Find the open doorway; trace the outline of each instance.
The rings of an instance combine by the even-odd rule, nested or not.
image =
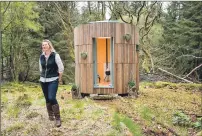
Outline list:
[[[97,38],[93,38],[94,48],[94,87],[113,87],[113,38],[109,37],[99,37]]]

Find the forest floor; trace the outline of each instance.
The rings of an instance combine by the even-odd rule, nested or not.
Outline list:
[[[86,97],[82,99],[72,99],[71,94],[71,85],[60,85],[58,91],[57,98],[60,105],[61,112],[62,126],[59,128],[54,127],[54,122],[48,120],[47,112],[45,106],[45,101],[39,84],[31,83],[25,83],[21,84],[17,83],[7,83],[1,86],[1,135],[18,136],[143,136],[141,135],[150,136],[172,136],[176,135],[183,136],[197,136],[202,135],[201,127],[202,119],[201,112],[202,93],[201,95],[202,85],[200,84],[190,84],[159,82],[155,82],[151,83],[147,82],[141,82],[140,85],[139,98],[121,97],[112,95],[106,96],[111,99],[103,100],[96,100],[91,97]]]

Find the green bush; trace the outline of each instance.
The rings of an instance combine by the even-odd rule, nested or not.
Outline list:
[[[136,86],[136,85],[135,81],[132,80],[128,82],[129,89],[130,88],[131,88],[135,86]]]
[[[78,90],[78,86],[75,84],[73,84],[71,90],[74,91]]]
[[[193,123],[193,127],[197,129],[201,129],[202,127],[202,117],[200,118],[199,119],[198,117],[197,122]]]
[[[185,126],[190,126],[191,125],[191,121],[189,117],[181,111],[177,111],[177,112],[173,114],[173,118],[172,121],[174,125]]]

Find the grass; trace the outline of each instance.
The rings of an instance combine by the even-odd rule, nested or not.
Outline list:
[[[157,82],[144,82],[140,83],[141,87],[144,87],[142,88],[146,87],[158,89],[163,88],[177,89],[186,90],[194,91],[192,90],[197,91],[201,91],[202,89],[202,84],[190,83],[175,83],[165,82],[159,81]]]
[[[6,113],[9,119],[10,118],[17,118],[20,112],[20,108],[15,106],[16,105],[9,105],[6,109]]]
[[[23,123],[19,122],[16,123],[10,126],[4,131],[3,130],[3,135],[8,135],[12,132],[15,132],[21,130],[19,129],[23,129],[24,125]]]
[[[145,106],[143,107],[142,108],[140,112],[141,117],[146,120],[150,122],[151,122],[151,121],[154,116],[152,112],[150,111],[152,110]]]
[[[39,128],[38,124],[34,124],[36,125],[33,125],[27,128],[23,133],[25,135],[33,134],[32,135],[34,134],[35,135],[38,135],[36,134]]]
[[[135,136],[142,136],[142,131],[140,126],[133,121],[133,120],[126,116],[115,112],[114,114],[113,121],[113,125],[117,130],[122,131],[122,129],[125,127],[123,126],[127,127],[130,132]]]
[[[126,135],[143,135],[142,129],[144,126],[135,121],[136,117],[153,130],[158,130],[158,122],[162,123],[176,131],[180,135],[188,135],[187,128],[173,124],[173,116],[176,111],[182,111],[191,114],[200,114],[201,110],[200,104],[201,106],[200,92],[202,85],[198,84],[191,84],[179,83],[179,84],[164,82],[153,82],[155,83],[142,82],[140,85],[140,96],[135,99],[122,98],[128,106],[124,107],[123,101],[120,99],[116,99],[108,101],[96,101],[88,98],[75,100],[71,100],[71,94],[67,93],[71,91],[71,85],[63,85],[59,86],[57,97],[61,108],[61,114],[64,130],[73,135],[74,135],[73,131],[77,131],[79,135],[81,131],[95,135],[119,136]],[[20,133],[23,135],[31,135],[35,134],[40,135],[49,135],[42,129],[50,129],[48,126],[50,123],[47,119],[47,114],[45,106],[45,100],[41,89],[38,84],[30,83],[20,84],[22,83],[7,83],[2,86],[2,103],[3,107],[2,118],[4,119],[2,123],[3,125],[2,133],[9,135],[15,135],[15,131]],[[26,122],[26,130],[22,131],[23,123],[14,123],[20,119]],[[51,129],[52,134],[59,134],[63,135],[64,133],[59,130]],[[115,113],[117,106],[122,107],[123,112]],[[32,123],[38,121],[40,125],[34,124]],[[65,96],[62,100],[61,96]]]
[[[27,119],[31,119],[36,117],[40,115],[38,112],[34,112],[32,111],[26,115],[26,116]]]
[[[28,95],[29,94],[25,94],[18,96],[17,101],[16,99],[15,103],[17,107],[26,108],[30,106],[32,104],[31,99]]]

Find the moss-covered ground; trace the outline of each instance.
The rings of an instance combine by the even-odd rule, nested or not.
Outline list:
[[[112,99],[106,100],[95,100],[90,97],[86,97],[82,99],[71,99],[71,85],[60,85],[58,91],[57,98],[60,105],[61,112],[62,126],[59,128],[54,127],[54,122],[49,121],[48,118],[45,105],[45,101],[39,84],[31,83],[11,83],[7,83],[1,86],[1,134],[4,135],[14,136],[18,135],[23,136],[134,136],[139,136],[143,135],[154,136],[165,136],[163,135],[172,136],[172,135],[189,136],[200,135],[201,131],[202,111],[201,103],[202,99],[202,84],[193,84],[158,82],[153,83],[143,82],[140,85],[139,98],[121,97],[117,96]]]

